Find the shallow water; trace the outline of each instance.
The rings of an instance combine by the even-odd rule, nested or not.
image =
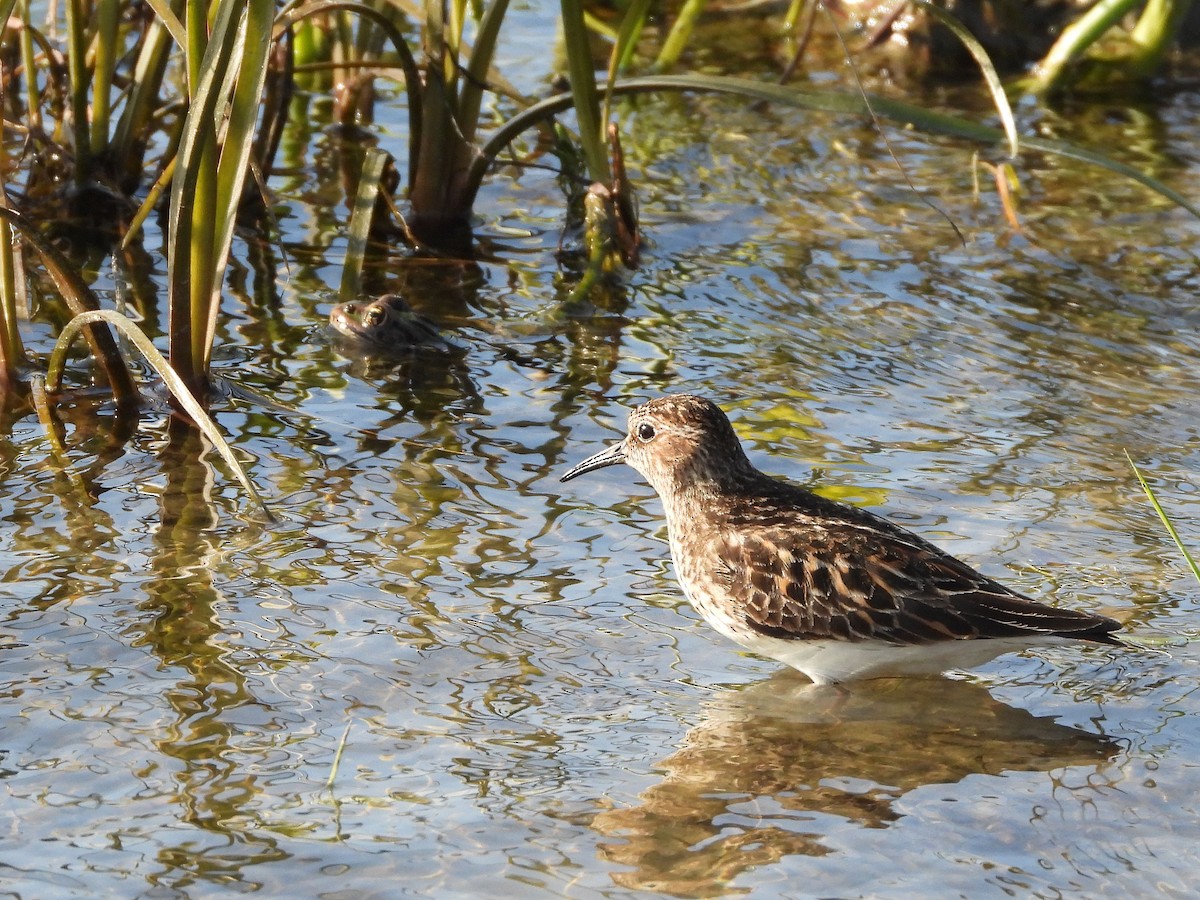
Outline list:
[[[0,443],[0,562],[6,598],[0,624],[0,881],[12,897],[381,896],[683,896],[1190,895],[1200,869],[1197,590],[1131,476],[1124,450],[1143,468],[1193,547],[1200,532],[1200,314],[1196,312],[1198,223],[1109,174],[1032,157],[1023,168],[1022,233],[1007,228],[992,191],[973,199],[969,148],[898,132],[890,138],[911,177],[967,234],[967,246],[902,182],[876,134],[855,124],[715,100],[642,98],[621,110],[649,239],[645,262],[604,304],[565,310],[556,261],[562,202],[547,172],[505,172],[490,182],[479,204],[482,263],[429,266],[394,251],[372,276],[436,318],[461,349],[397,361],[352,359],[323,329],[340,274],[345,208],[330,161],[348,152],[335,132],[294,124],[285,150],[294,174],[273,179],[284,249],[239,241],[216,370],[229,387],[214,409],[281,521],[266,525],[195,438],[171,425],[160,401],[128,438],[91,393],[64,410],[69,467],[60,469],[34,416],[16,419]],[[761,467],[887,514],[1027,593],[1118,617],[1152,652],[1067,649],[1004,657],[969,675],[822,690],[721,640],[683,603],[668,561],[660,504],[632,470],[616,467],[561,486],[557,475],[620,434],[629,405],[681,389],[720,401]],[[1103,147],[1195,197],[1197,100],[1182,92],[1140,112],[1023,110],[1024,124]],[[50,299],[28,331],[34,351],[51,347]],[[113,268],[98,283],[116,300],[133,276]],[[398,149],[402,125],[381,108],[383,142]],[[152,251],[149,282],[162,288],[164,267]]]

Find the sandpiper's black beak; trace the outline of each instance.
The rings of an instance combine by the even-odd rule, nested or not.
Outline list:
[[[620,442],[598,453],[578,464],[561,476],[560,481],[564,482],[590,471],[625,462],[624,442]]]

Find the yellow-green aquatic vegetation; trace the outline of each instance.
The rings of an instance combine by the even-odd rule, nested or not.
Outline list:
[[[1133,462],[1127,450],[1126,457],[1139,483],[1154,509],[1160,520],[1187,563],[1193,575],[1200,583],[1200,567],[1183,542],[1170,518],[1159,502],[1153,491],[1138,468]]]

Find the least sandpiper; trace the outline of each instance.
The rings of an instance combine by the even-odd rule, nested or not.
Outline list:
[[[725,414],[714,403],[694,395],[672,395],[653,400],[632,411],[626,438],[570,469],[560,480],[626,461],[646,478],[664,502],[673,562],[688,600],[713,627],[748,650],[787,663],[820,684],[885,676],[931,674],[977,666],[1005,652],[1073,640],[1120,646],[1117,621],[1091,613],[1054,608],[1016,593],[909,531],[871,512],[838,503],[758,471],[749,461]]]

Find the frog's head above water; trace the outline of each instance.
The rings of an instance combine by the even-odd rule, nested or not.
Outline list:
[[[435,325],[412,309],[398,294],[387,294],[369,303],[349,302],[336,305],[330,313],[330,324],[339,334],[377,350],[402,351],[424,344],[439,344],[444,343]]]

